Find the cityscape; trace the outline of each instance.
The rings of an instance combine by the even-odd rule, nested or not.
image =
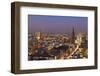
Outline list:
[[[61,17],[49,16],[39,16],[29,15],[29,25],[30,25],[28,29],[29,30],[28,33],[28,58],[29,62],[31,60],[55,60],[64,59],[62,60],[69,59],[81,59],[88,58],[88,40],[87,31],[86,29],[87,25],[84,25],[87,24],[87,18],[81,17],[82,18],[78,17],[74,17],[76,18],[70,17],[65,18]],[[57,22],[51,19],[57,18],[59,24],[57,24],[53,23],[54,24],[53,26],[49,26],[49,22]],[[74,23],[74,18],[75,20],[75,21],[79,21],[80,20],[84,22],[86,24],[81,23],[78,22],[76,27],[71,24],[77,24],[76,23],[76,22]],[[48,21],[48,24],[49,28],[45,26],[42,26],[46,24],[46,20]],[[59,31],[58,29],[57,31],[57,27],[59,29],[61,28],[62,30],[64,25],[64,30]],[[68,21],[69,21],[69,22],[64,23],[63,25],[60,24],[61,23],[62,23],[67,20]],[[39,26],[35,27],[35,25],[40,25],[38,24],[42,24],[41,26],[41,27]],[[35,24],[36,20],[35,21],[34,23],[34,18],[35,20],[37,17],[37,24],[36,22]],[[82,28],[83,31],[77,30],[80,28]],[[56,29],[50,30],[52,29],[48,29],[51,27]],[[67,28],[69,27],[68,25],[69,23],[71,28]],[[72,20],[70,24],[70,20],[71,18],[73,21]],[[62,28],[61,27],[59,28],[58,26],[62,26]],[[42,19],[39,21],[40,17]],[[68,31],[66,30],[71,29]],[[42,23],[40,23],[41,20]],[[45,30],[46,28],[46,32]],[[80,25],[81,24],[83,25]],[[56,27],[53,27],[54,26]],[[82,27],[83,26],[85,27]],[[35,28],[32,28],[33,27]],[[48,30],[50,31],[47,31]]]

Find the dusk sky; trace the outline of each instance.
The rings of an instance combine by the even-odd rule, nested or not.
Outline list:
[[[67,16],[52,16],[46,15],[48,16],[44,15],[28,15],[28,33],[40,32],[47,33],[66,33],[71,34],[72,32],[73,27],[75,31],[75,33],[83,32],[87,33],[88,29],[88,18],[86,17],[81,17]]]

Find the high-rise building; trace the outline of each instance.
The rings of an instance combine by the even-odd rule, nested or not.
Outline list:
[[[41,32],[36,32],[35,34],[35,38],[38,40],[42,39],[41,38]]]
[[[87,43],[86,34],[82,33],[79,33],[76,38],[75,43],[79,44],[80,45],[83,43]]]
[[[45,36],[43,33],[39,32],[35,32],[35,35],[34,35],[37,40],[43,40]]]

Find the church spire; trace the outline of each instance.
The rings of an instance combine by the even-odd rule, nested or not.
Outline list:
[[[75,33],[74,28],[73,26],[72,33],[72,43],[75,43]]]

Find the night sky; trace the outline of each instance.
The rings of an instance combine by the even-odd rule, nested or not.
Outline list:
[[[40,32],[45,33],[66,33],[71,34],[72,32],[73,27],[75,32],[76,33],[83,32],[87,33],[88,25],[88,18],[86,17],[82,17],[68,16],[50,16],[46,15],[48,16],[42,15],[28,15],[28,33]]]

